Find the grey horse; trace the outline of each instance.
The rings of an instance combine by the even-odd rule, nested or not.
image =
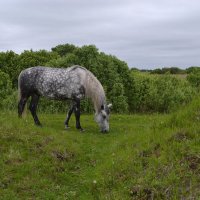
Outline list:
[[[36,112],[38,103],[40,96],[43,96],[51,99],[60,100],[71,100],[72,103],[67,115],[65,122],[65,127],[68,128],[69,121],[71,116],[73,112],[75,113],[76,123],[76,128],[82,131],[83,130],[80,123],[80,101],[85,98],[90,98],[94,106],[95,112],[95,120],[99,125],[102,132],[109,132],[109,117],[111,104],[107,105],[106,100],[105,93],[103,88],[101,84],[98,80],[90,71],[83,67],[76,65],[68,68],[58,68],[44,67],[40,66],[28,68],[22,71],[19,76],[18,81],[19,100],[18,105],[18,116],[21,117],[24,110],[25,105],[29,97],[31,97],[30,105],[29,108],[34,120],[36,125],[41,126],[41,124],[37,116]]]

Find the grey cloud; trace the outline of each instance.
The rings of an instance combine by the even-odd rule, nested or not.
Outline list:
[[[130,67],[149,68],[168,66],[188,67],[192,65],[200,65],[200,40],[199,42],[200,30],[199,26],[200,18],[200,2],[197,0],[162,0],[139,0],[141,1],[131,0],[120,1],[118,0],[111,0],[107,1],[103,0],[60,0],[56,1],[52,0],[8,0],[0,3],[0,51],[12,50],[20,52],[26,49],[49,49],[57,44],[70,43],[77,45],[94,44],[102,51],[109,54],[113,54],[127,62]]]

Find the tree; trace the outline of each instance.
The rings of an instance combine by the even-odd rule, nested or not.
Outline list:
[[[186,69],[187,74],[194,73],[200,71],[200,67],[196,66],[193,66]]]
[[[15,53],[12,51],[8,51],[6,52],[1,52],[0,55],[0,69],[1,71],[6,73],[7,74],[8,74],[11,79],[11,80],[13,83],[16,76],[16,72],[18,71],[19,55]]]
[[[76,48],[77,50],[77,47],[75,45],[71,44],[66,44],[62,45],[57,45],[57,46],[52,48],[51,50],[53,51],[51,52],[55,52],[61,56],[67,56],[65,55],[73,53]]]
[[[55,59],[50,60],[50,61],[45,64],[46,66],[57,67],[61,67],[65,68],[69,67],[73,65],[76,65],[78,61],[78,57],[75,55],[71,53],[68,54],[62,57]]]

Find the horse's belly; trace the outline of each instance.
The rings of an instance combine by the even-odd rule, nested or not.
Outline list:
[[[44,90],[43,90],[40,92],[42,96],[44,96],[51,99],[59,100],[72,99],[77,98],[81,99],[85,97],[85,94],[84,93],[80,93],[80,89],[76,88],[60,87],[59,88],[55,88],[52,90],[51,88]]]
[[[37,89],[38,89],[40,94],[43,96],[45,96],[52,99],[67,99],[80,98],[80,99],[84,97],[85,91],[83,88],[82,84],[81,84],[79,76],[76,74],[72,73],[69,75],[68,73],[64,73],[62,74],[61,72],[57,73],[52,73],[44,71],[46,72],[40,76],[38,79]]]

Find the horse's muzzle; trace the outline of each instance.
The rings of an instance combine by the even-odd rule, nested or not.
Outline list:
[[[108,133],[108,130],[101,130],[101,133]]]

